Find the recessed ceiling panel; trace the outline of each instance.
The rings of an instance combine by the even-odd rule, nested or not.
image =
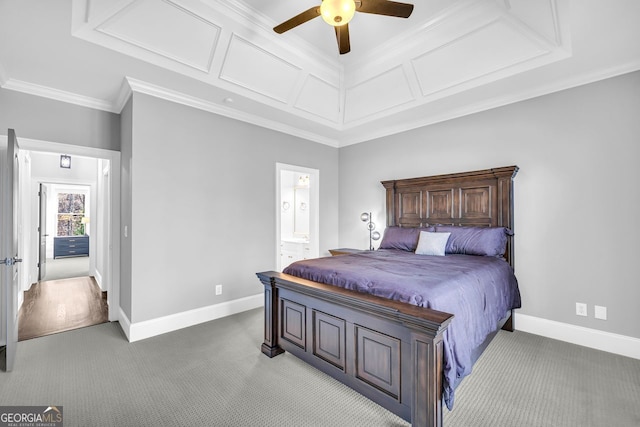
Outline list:
[[[205,19],[170,1],[148,0],[138,0],[122,10],[96,29],[101,32],[127,42],[131,44],[197,69],[201,71],[208,72],[221,28]]]
[[[315,115],[337,123],[338,119],[340,96],[338,88],[312,75],[309,75],[302,86],[300,93],[296,102],[295,107]]]
[[[518,31],[504,19],[497,19],[439,48],[429,51],[413,60],[412,62],[423,96],[427,96],[443,90],[454,87],[505,69],[541,55],[548,52],[524,34]]]
[[[233,34],[230,40],[226,56],[220,74],[220,79],[235,84],[244,88],[284,103],[288,102],[300,75],[300,69],[288,62]]]
[[[555,4],[555,0],[538,0],[534,2],[530,0],[509,0],[509,12],[523,21],[536,32],[555,44],[560,44],[559,35],[556,27]]]
[[[152,88],[147,93],[195,106],[330,145],[349,144],[441,121],[598,79],[639,69],[635,46],[639,30],[631,17],[638,15],[637,0],[628,0],[609,8],[593,2],[562,0],[434,0],[417,3],[409,20],[358,12],[350,26],[352,52],[339,56],[334,31],[319,17],[280,35],[272,27],[322,1],[316,0],[71,0],[71,11],[43,1],[36,14],[21,2],[2,2],[3,6],[0,22],[17,37],[0,45],[4,73],[0,71],[0,86],[63,100],[79,99],[80,105],[99,105],[86,99],[102,99],[107,111],[119,111],[130,91],[122,83],[123,76],[132,76]],[[228,97],[237,100],[233,105],[220,102]]]
[[[85,8],[85,13],[84,20],[87,21],[94,20],[106,13],[115,6],[117,6],[113,0],[87,0],[84,2]],[[119,5],[120,8],[124,6]]]
[[[423,15],[428,19],[433,19],[439,17],[446,10],[452,8],[457,7],[461,0],[432,0],[425,2],[420,2],[405,0],[401,1],[411,3],[416,3],[415,6],[425,10]]]
[[[402,66],[398,66],[388,71],[354,86],[346,90],[345,115],[345,122],[352,122],[398,106],[414,100],[406,75]]]

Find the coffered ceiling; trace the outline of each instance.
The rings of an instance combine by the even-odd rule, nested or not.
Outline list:
[[[118,113],[132,90],[143,92],[333,146],[345,146],[612,76],[640,69],[640,2],[631,0],[418,0],[409,19],[357,13],[349,25],[352,52],[339,56],[334,30],[319,17],[280,35],[271,28],[305,10],[319,4],[321,0],[30,0],[0,2],[0,85],[6,89],[19,90]]]

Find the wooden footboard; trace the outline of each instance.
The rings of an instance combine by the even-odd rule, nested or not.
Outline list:
[[[276,272],[265,272],[256,274],[265,286],[265,334],[261,352],[272,358],[286,350],[350,387],[416,426],[442,426],[443,333],[452,319],[453,315],[311,281]]]

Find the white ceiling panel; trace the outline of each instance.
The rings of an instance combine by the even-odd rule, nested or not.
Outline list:
[[[509,0],[507,3],[509,12],[520,19],[532,28],[536,32],[550,41],[555,44],[560,44],[560,36],[557,25],[557,13],[554,0],[538,0],[534,2],[530,0]]]
[[[297,82],[301,74],[299,68],[292,64],[281,59],[246,40],[234,35],[230,41],[220,75],[221,79],[283,103],[289,103]]]
[[[416,6],[421,8],[425,10],[425,16],[431,19],[441,16],[446,11],[455,9],[459,4],[467,2],[460,0],[432,0]]]
[[[302,87],[295,105],[296,109],[297,108],[317,116],[328,120],[334,123],[338,122],[340,107],[340,95],[339,88],[332,85],[312,75],[308,75]]]
[[[423,96],[428,96],[440,91],[465,83],[492,73],[537,57],[548,52],[525,35],[517,31],[505,19],[496,19],[435,50],[427,52],[412,61],[413,68],[418,79]]]
[[[398,66],[379,75],[347,89],[346,93],[345,118],[345,123],[363,119],[392,108],[405,104],[414,100],[414,98],[405,72],[403,66]]]
[[[221,28],[200,16],[173,2],[164,0],[138,0],[124,8],[97,28],[101,32],[194,68],[204,72],[208,72]]]

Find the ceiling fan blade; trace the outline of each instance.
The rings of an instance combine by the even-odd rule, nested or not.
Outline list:
[[[349,34],[348,23],[343,25],[334,27],[335,29],[336,36],[340,54],[345,54],[350,52],[350,45]]]
[[[412,13],[414,6],[413,4],[402,3],[384,0],[363,0],[359,1],[356,1],[356,10],[359,12],[382,15],[405,18],[408,18]]]
[[[273,28],[275,32],[281,34],[312,19],[320,15],[320,9],[318,5],[303,12],[284,22]]]

